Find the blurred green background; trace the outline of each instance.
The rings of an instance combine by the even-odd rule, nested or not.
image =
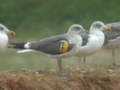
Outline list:
[[[100,20],[106,22],[104,23],[109,23],[113,22],[118,21],[120,20],[120,0],[58,0],[9,0],[0,0],[0,23],[1,23],[5,25],[10,29],[15,31],[16,33],[16,37],[12,38],[10,38],[12,42],[15,41],[38,40],[45,37],[57,34],[66,33],[70,25],[75,24],[79,24],[83,25],[86,29],[89,29],[90,24],[94,21],[96,20]],[[0,56],[1,57],[0,62],[0,70],[9,70],[13,69],[30,68],[51,68],[56,67],[56,61],[48,58],[39,54],[30,54],[32,53],[24,54],[18,54],[14,53],[17,51],[9,49],[6,53],[2,53]],[[104,57],[101,61],[99,57],[98,59],[94,56],[93,58],[98,60],[98,62],[94,60],[91,60],[91,63],[100,64],[110,64],[110,57],[106,57],[109,61],[105,63]],[[66,64],[76,64],[78,59],[74,58],[70,58],[70,62],[66,60]]]

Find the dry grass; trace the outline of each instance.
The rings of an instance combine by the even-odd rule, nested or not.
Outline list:
[[[0,90],[120,90],[120,68],[118,67],[109,66],[99,67],[83,66],[82,67],[76,66],[71,66],[73,67],[69,67],[65,68],[65,75],[61,76],[58,75],[56,70],[52,69],[53,70],[18,70],[14,71],[0,72]]]

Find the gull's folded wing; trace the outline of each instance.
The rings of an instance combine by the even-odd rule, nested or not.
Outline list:
[[[24,43],[18,43],[14,44],[14,48],[25,49],[29,49],[39,51],[43,53],[53,55],[57,55],[65,53],[71,50],[72,50],[73,46],[74,45],[70,43],[68,39],[67,35],[57,35],[55,36],[54,36],[40,40],[41,41],[36,41]]]

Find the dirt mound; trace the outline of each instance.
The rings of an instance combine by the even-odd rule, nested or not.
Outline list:
[[[116,67],[98,67],[100,68],[96,67],[69,67],[71,68],[66,68],[64,75],[60,76],[57,74],[56,70],[18,70],[14,71],[0,72],[0,90],[120,90],[120,72],[120,68]]]

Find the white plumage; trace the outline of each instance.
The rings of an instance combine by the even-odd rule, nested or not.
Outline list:
[[[8,38],[7,34],[1,31],[0,32],[0,52],[5,50],[7,48],[8,42]]]

